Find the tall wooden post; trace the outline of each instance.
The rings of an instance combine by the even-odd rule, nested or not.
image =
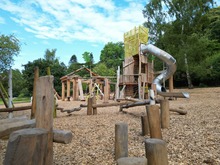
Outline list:
[[[162,139],[161,126],[159,111],[159,106],[155,105],[149,105],[151,106],[147,106],[147,112],[149,124],[150,132],[150,136],[151,138],[155,138]]]
[[[93,115],[97,115],[97,107],[92,108],[93,110]],[[92,105],[96,104],[96,97],[95,96],[91,97],[93,98],[92,101]]]
[[[169,105],[169,101],[167,100],[161,100],[160,104],[160,108],[161,112],[160,110],[161,114],[160,112],[161,120],[161,128],[168,128],[170,123],[170,118]]]
[[[68,78],[67,83],[67,98],[70,97],[70,80]]]
[[[119,85],[120,81],[119,83],[120,79],[120,66],[118,66],[117,75],[117,80],[115,88],[115,102],[118,98],[119,100],[119,91],[120,93],[119,89]]]
[[[108,103],[109,97],[109,82],[107,78],[105,78],[104,81],[105,82],[104,87],[104,103]]]
[[[173,74],[169,79],[169,92],[173,92],[174,87],[173,86]]]
[[[53,83],[54,77],[52,76],[46,76],[42,77],[39,77],[36,84],[36,128],[42,128],[48,131],[47,151],[45,157],[45,164],[50,165],[54,164],[53,163],[53,115],[54,103],[54,99],[53,88],[54,90]]]
[[[128,157],[128,125],[125,123],[116,123],[115,126],[115,160],[116,160],[122,157]]]
[[[32,102],[31,117],[31,119],[34,119],[35,118],[36,108],[36,86],[37,80],[39,77],[39,68],[37,67],[35,67],[34,72],[34,80],[33,89]]]
[[[66,100],[65,99],[65,82],[62,82],[62,94],[61,98],[62,96],[62,101]]]
[[[159,139],[155,139],[154,138],[150,139],[146,139],[145,141],[145,145],[146,157],[148,161],[148,165],[168,165],[168,156],[167,151],[166,144],[163,140]]]

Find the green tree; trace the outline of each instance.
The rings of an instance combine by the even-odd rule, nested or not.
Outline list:
[[[77,56],[74,54],[73,54],[70,59],[69,61],[69,65],[76,63],[78,63]]]
[[[72,55],[69,61],[69,66],[67,70],[67,73],[70,73],[78,69],[83,65],[79,63],[78,62],[77,57],[74,53],[74,55]]]
[[[101,51],[100,60],[100,62],[105,64],[107,67],[108,68],[112,68],[116,71],[118,66],[121,66],[122,64],[123,59],[124,61],[124,44],[122,42],[112,43],[114,42],[110,42],[108,43],[107,43]]]
[[[213,0],[198,1],[178,0],[151,0],[146,6],[143,12],[148,21],[144,24],[149,27],[155,27],[153,32],[150,28],[151,34],[151,40],[159,47],[165,50],[174,56],[177,60],[178,67],[177,73],[182,74],[184,70],[189,89],[190,88],[193,87],[191,75],[193,72],[193,65],[201,63],[204,59],[206,55],[207,56],[211,53],[203,50],[211,50],[207,47],[211,44],[206,36],[202,36],[204,35],[203,28],[203,23],[207,22],[207,18],[203,16],[212,8]],[[199,46],[195,44],[195,42],[199,43]],[[201,57],[195,56],[199,54]],[[206,47],[201,47],[201,45],[204,46]]]
[[[45,52],[44,59],[45,57],[45,60],[53,62],[55,61],[59,61],[58,60],[56,57],[56,49],[52,49],[51,52],[48,48]]]
[[[91,52],[87,52],[87,51],[83,53],[82,56],[85,62],[85,66],[91,69],[93,64],[94,64],[94,60],[93,55]]]
[[[20,41],[13,35],[2,35],[4,34],[0,35],[0,72],[1,72],[10,68],[13,63],[14,60],[13,57],[18,55],[20,51],[20,46],[21,48]]]
[[[33,89],[34,73],[34,68],[37,67],[39,68],[39,74],[40,76],[44,76],[47,75],[47,67],[50,67],[51,73],[54,77],[54,87],[59,94],[61,94],[61,83],[60,78],[65,75],[66,75],[67,68],[64,63],[60,62],[59,61],[59,60],[55,58],[55,61],[49,61],[45,59],[40,59],[42,58],[35,60],[32,62],[28,62],[28,63],[24,65],[23,75],[25,82],[25,84],[30,94],[32,94]]]
[[[98,63],[94,68],[93,71],[99,75],[102,76],[116,76],[116,73],[114,69],[113,68],[109,68],[104,64],[106,63],[100,63],[102,62]]]

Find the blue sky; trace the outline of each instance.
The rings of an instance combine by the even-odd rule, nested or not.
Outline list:
[[[39,58],[43,58],[46,49],[57,49],[56,56],[59,60],[67,65],[70,58],[73,54],[77,55],[78,62],[83,62],[82,55],[86,50],[93,53],[95,62],[99,62],[100,52],[106,43],[113,42],[123,41],[123,34],[133,28],[142,24],[145,20],[142,15],[142,11],[147,1],[145,0],[0,0],[0,34],[14,34],[20,41],[22,45],[20,53],[18,57],[15,57],[15,61],[13,67],[21,70],[23,69],[22,65]]]

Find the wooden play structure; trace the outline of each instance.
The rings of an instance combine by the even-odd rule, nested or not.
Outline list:
[[[138,26],[140,27],[136,27],[128,32],[124,34],[125,60],[124,58],[123,67],[123,75],[120,75],[119,80],[119,88],[121,89],[119,98],[123,98],[128,96],[130,97],[142,99],[148,98],[147,94],[148,92],[148,88],[152,83],[154,76],[153,65],[153,61],[152,56],[148,57],[141,54],[140,49],[140,47],[139,49],[141,43],[146,44],[148,41],[148,29],[142,26]]]
[[[83,88],[82,83],[87,84],[85,85],[89,87],[89,92],[88,96],[96,96],[101,95],[101,98],[103,98],[104,102],[108,102],[110,95],[110,83],[108,78],[100,76],[89,69],[85,67],[83,67],[66,75],[60,78],[60,79],[62,83],[62,101],[66,100],[70,101],[70,99],[71,97],[73,101],[77,101],[78,100],[82,101],[86,100],[85,95],[83,91]],[[83,78],[76,74],[80,71],[82,70],[86,70],[90,74],[90,78]]]

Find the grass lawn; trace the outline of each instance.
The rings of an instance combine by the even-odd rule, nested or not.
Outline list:
[[[14,105],[16,103],[23,103],[30,102],[31,98],[29,97],[25,97],[21,98],[19,97],[15,97],[14,99],[13,97],[13,101]],[[4,104],[1,98],[0,100],[0,105],[3,105]],[[7,102],[8,102],[8,101],[7,100]]]

